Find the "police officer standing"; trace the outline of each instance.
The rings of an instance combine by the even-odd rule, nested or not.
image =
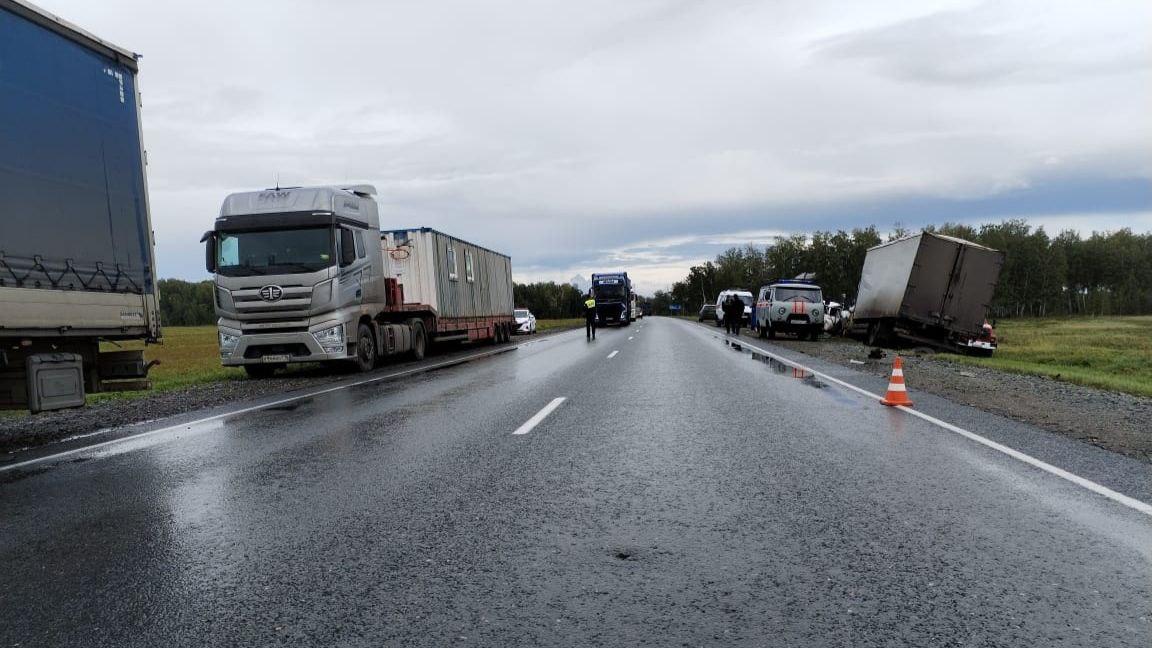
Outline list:
[[[593,292],[590,289],[584,302],[586,325],[586,335],[588,340],[594,340],[596,335],[596,304]]]

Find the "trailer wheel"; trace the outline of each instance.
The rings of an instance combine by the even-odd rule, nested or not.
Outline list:
[[[412,335],[412,357],[416,360],[420,360],[424,359],[427,349],[427,337],[423,323],[418,319],[409,320],[409,325]]]
[[[244,369],[248,377],[252,379],[266,379],[272,377],[279,366],[271,364],[254,364],[252,365],[244,365]]]
[[[357,333],[356,354],[354,359],[351,361],[355,369],[360,372],[364,372],[371,371],[376,365],[376,345],[374,336],[371,328],[368,324],[362,323],[358,326]]]

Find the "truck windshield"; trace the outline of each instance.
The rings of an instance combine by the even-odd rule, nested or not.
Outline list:
[[[779,287],[775,289],[775,301],[803,301],[813,303],[822,303],[823,299],[821,290],[817,288],[793,288]]]
[[[307,228],[301,229],[231,233],[221,233],[218,245],[217,272],[225,276],[243,276],[314,272],[333,265],[332,236],[330,228]]]
[[[609,300],[624,300],[626,293],[626,287],[621,283],[619,284],[598,284],[594,286],[594,291],[595,297],[598,301]]]

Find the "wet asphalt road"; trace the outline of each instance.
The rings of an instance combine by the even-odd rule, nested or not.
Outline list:
[[[602,330],[594,344],[579,332],[548,337],[508,353],[431,373],[346,389],[78,453],[61,460],[0,473],[0,646],[1152,646],[1152,518],[902,412],[762,356],[731,349],[721,334],[684,321],[651,318],[628,329]],[[1136,496],[1149,476],[1135,461],[1060,445],[1070,464],[1125,478]],[[948,420],[1010,443],[1042,444],[1036,429],[972,414],[971,421]],[[555,398],[566,399],[527,434],[512,434]],[[965,409],[936,408],[963,420]]]

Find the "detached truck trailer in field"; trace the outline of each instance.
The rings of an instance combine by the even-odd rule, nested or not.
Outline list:
[[[108,43],[21,0],[0,0],[0,408],[41,410],[83,405],[85,392],[147,388],[147,369],[140,351],[100,352],[99,341],[136,340],[155,341],[161,336],[153,248],[140,125],[136,54]]]
[[[207,269],[214,274],[221,360],[224,366],[243,366],[252,377],[264,377],[289,363],[312,362],[345,363],[363,372],[372,369],[383,356],[409,353],[420,360],[431,343],[453,341],[508,342],[515,325],[510,258],[427,228],[381,232],[374,187],[367,185],[280,188],[228,195],[213,230],[205,234]]]
[[[994,350],[994,343],[988,338],[984,325],[1004,260],[1002,252],[957,238],[925,232],[874,247],[867,251],[852,318],[852,333],[864,335],[869,344],[877,344],[896,337],[950,351],[989,354]]]

